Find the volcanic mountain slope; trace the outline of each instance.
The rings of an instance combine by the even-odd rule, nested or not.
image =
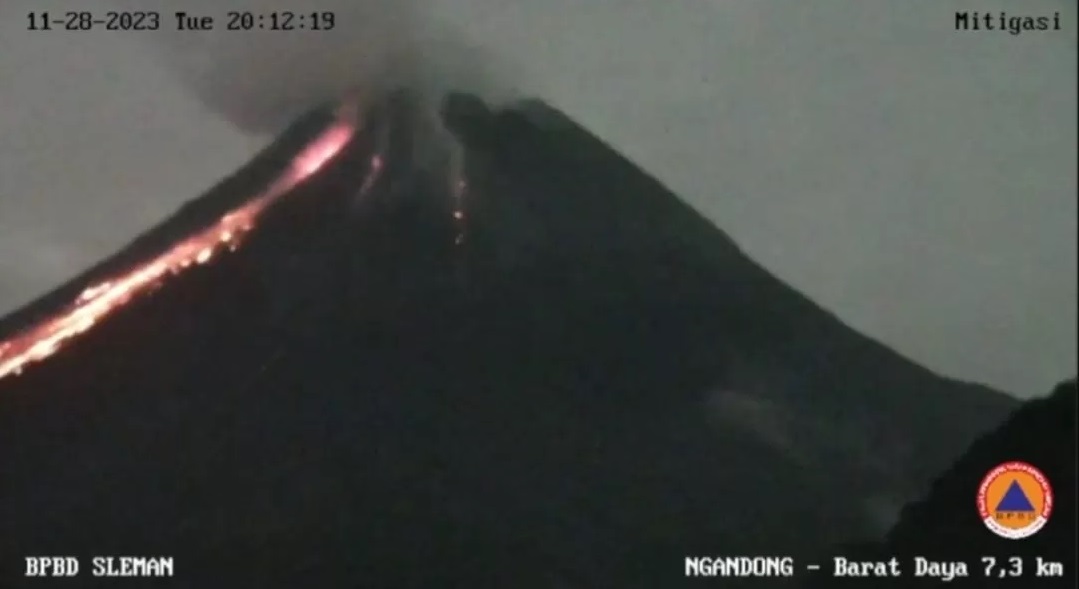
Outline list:
[[[320,108],[312,111],[297,121],[274,142],[241,169],[199,198],[188,203],[170,219],[135,239],[128,247],[18,311],[0,319],[0,334],[10,334],[45,317],[52,315],[61,307],[76,299],[88,284],[98,283],[154,253],[166,250],[171,244],[240,205],[268,187],[296,155],[297,147],[314,139],[318,132],[332,122],[333,114],[329,108]]]
[[[178,586],[563,587],[673,587],[682,582],[686,554],[809,554],[847,538],[869,536],[887,527],[895,507],[920,494],[933,476],[1016,404],[1001,393],[940,377],[856,333],[753,263],[732,241],[655,181],[557,111],[535,102],[492,112],[472,97],[452,96],[441,114],[457,144],[444,153],[410,99],[400,95],[371,109],[355,139],[323,167],[275,201],[238,249],[168,277],[154,292],[133,297],[48,358],[0,381],[0,569],[17,583],[25,554],[175,554]],[[172,220],[100,268],[125,269],[171,243],[189,222]],[[326,123],[324,114],[287,133],[258,164],[282,169]],[[221,213],[217,199],[255,194],[274,174],[243,172],[186,209]],[[80,280],[2,325],[10,342],[87,286]]]
[[[1076,576],[1076,463],[1077,395],[1076,380],[1059,384],[1051,395],[1024,403],[999,427],[979,438],[949,469],[936,479],[929,494],[904,508],[900,519],[882,542],[864,544],[835,552],[856,560],[886,560],[895,556],[903,563],[911,563],[916,555],[943,562],[960,561],[970,564],[970,578],[958,578],[949,584],[975,587],[1048,586],[1074,587]],[[1005,539],[990,532],[980,518],[974,499],[983,477],[999,464],[1017,460],[1027,462],[1042,471],[1050,482],[1054,498],[1052,511],[1046,525],[1033,536],[1019,540]],[[913,579],[913,566],[906,564],[907,577],[893,580],[873,580],[872,586],[914,587],[940,585],[939,579]],[[1064,564],[1065,577],[1037,577],[1037,558]],[[831,587],[836,585],[836,579],[823,577],[810,586]],[[995,558],[992,576],[985,578],[985,557]],[[1023,558],[1018,578],[1009,575],[1016,570],[1012,558]],[[870,584],[866,579],[850,579],[849,586],[864,586]]]

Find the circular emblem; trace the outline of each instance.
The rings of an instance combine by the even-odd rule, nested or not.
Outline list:
[[[977,493],[977,506],[981,518],[989,530],[1002,537],[1012,539],[1026,538],[1038,532],[1047,522],[1053,507],[1052,489],[1046,475],[1030,464],[1020,461],[1004,462],[990,470],[982,480]]]

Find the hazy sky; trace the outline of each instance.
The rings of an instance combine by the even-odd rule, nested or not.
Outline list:
[[[656,175],[734,237],[754,258],[854,326],[944,374],[989,383],[1023,396],[1042,393],[1076,371],[1076,124],[1076,3],[1062,0],[940,2],[936,0],[602,0],[433,0],[306,3],[304,9],[336,9],[336,32],[175,33],[170,18],[158,32],[76,31],[27,32],[26,10],[107,10],[109,3],[6,0],[0,12],[0,313],[32,298],[114,250],[247,159],[266,139],[252,129],[272,128],[309,101],[382,72],[436,61],[452,83],[488,69],[499,84],[549,99]],[[954,32],[956,9],[1048,15],[1060,9],[1065,30],[1058,32]],[[273,3],[238,0],[219,10],[215,1],[157,1],[144,6],[203,8],[223,23],[226,9],[259,8]]]

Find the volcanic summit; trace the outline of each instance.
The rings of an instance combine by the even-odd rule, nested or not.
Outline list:
[[[169,587],[674,587],[703,581],[685,578],[685,556],[719,554],[816,556],[829,545],[884,534],[904,504],[924,494],[934,477],[1017,406],[1011,396],[939,376],[858,333],[755,263],[726,235],[655,180],[559,111],[537,100],[493,108],[468,95],[451,95],[436,111],[406,92],[360,108],[355,101],[321,108],[300,119],[252,162],[102,263],[0,323],[0,571],[18,585],[28,555],[174,555],[177,569]]]

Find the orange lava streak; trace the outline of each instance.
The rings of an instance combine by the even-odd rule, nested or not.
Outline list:
[[[259,216],[269,205],[320,169],[350,141],[356,131],[356,121],[350,117],[339,116],[339,120],[317,137],[293,159],[289,168],[267,189],[241,206],[231,211],[212,225],[179,242],[160,255],[128,271],[86,288],[71,305],[0,345],[0,379],[10,375],[19,375],[28,364],[40,361],[54,354],[62,345],[87,331],[115,310],[134,298],[154,288],[169,274],[176,274],[195,264],[205,264],[222,249],[234,250],[243,236],[252,229]]]

